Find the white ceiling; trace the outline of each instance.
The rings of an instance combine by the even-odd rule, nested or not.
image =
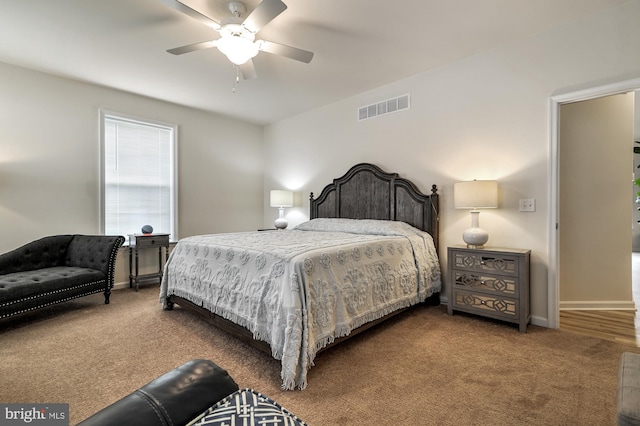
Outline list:
[[[259,124],[271,123],[463,58],[563,24],[627,0],[283,0],[289,8],[263,28],[257,37],[313,51],[315,56],[309,65],[262,51],[254,60],[258,78],[254,80],[241,80],[232,94],[236,72],[226,57],[214,48],[177,56],[167,53],[166,49],[218,38],[217,33],[201,23],[167,6],[160,0],[0,0],[0,61],[215,112]],[[210,0],[221,13],[226,12],[226,0]],[[248,14],[260,0],[246,0]],[[218,22],[226,16],[217,16]]]

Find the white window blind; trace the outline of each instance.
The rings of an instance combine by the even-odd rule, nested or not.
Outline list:
[[[152,123],[104,112],[101,114],[102,122],[103,172],[102,180],[104,233],[108,235],[124,235],[127,239],[129,234],[140,233],[143,225],[151,225],[155,233],[169,233],[172,241],[176,238],[176,221],[175,208],[176,202],[175,167],[175,126]]]

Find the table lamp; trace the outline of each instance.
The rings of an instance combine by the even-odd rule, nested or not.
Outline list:
[[[498,186],[497,181],[487,180],[472,180],[474,181],[459,182],[454,184],[454,198],[455,208],[461,209],[464,208],[471,209],[471,215],[472,223],[471,228],[466,229],[463,234],[463,239],[468,248],[483,248],[489,237],[487,232],[479,227],[479,211],[476,209],[485,208],[498,208]]]
[[[284,207],[293,207],[293,192],[286,190],[270,190],[270,203],[271,207],[277,207],[279,210],[279,217],[275,220],[274,225],[276,229],[280,230],[284,230],[288,225],[288,223],[284,216]]]

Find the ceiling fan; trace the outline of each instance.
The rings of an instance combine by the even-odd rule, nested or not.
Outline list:
[[[240,16],[247,11],[244,4],[238,1],[229,1],[228,8],[232,15],[219,23],[210,17],[216,13],[208,0],[161,0],[166,4],[177,10],[186,14],[209,26],[220,34],[220,38],[213,40],[196,43],[167,50],[171,54],[178,55],[209,48],[216,47],[227,56],[232,63],[238,67],[244,79],[251,79],[257,76],[252,59],[261,51],[286,57],[306,63],[310,62],[313,57],[313,53],[308,51],[266,40],[255,40],[257,33],[267,24],[284,11],[288,7],[280,0],[264,0],[244,19]]]

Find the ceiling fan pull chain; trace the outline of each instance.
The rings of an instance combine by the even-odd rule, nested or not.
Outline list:
[[[236,83],[237,85],[240,81],[239,76],[239,69],[238,65],[234,65],[236,64],[233,65],[236,72],[236,76],[233,84],[232,93],[235,93],[236,91]]]
[[[233,86],[231,90],[231,93],[236,93],[236,84],[238,81],[238,66],[234,64],[233,67],[236,71],[236,78],[237,79],[233,80]]]

